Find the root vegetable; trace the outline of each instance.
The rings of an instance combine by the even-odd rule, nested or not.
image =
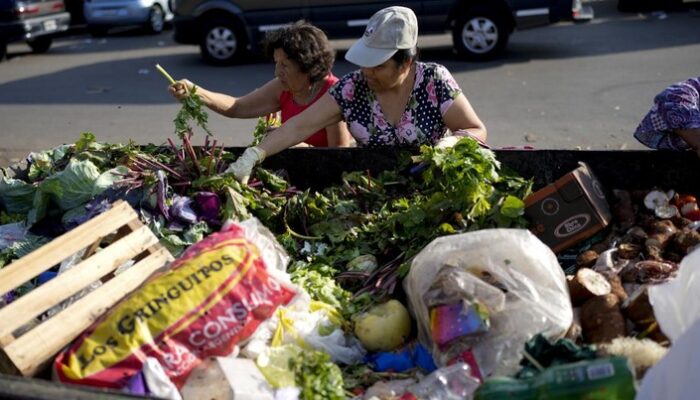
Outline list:
[[[692,221],[685,217],[679,216],[672,218],[671,220],[675,226],[679,229],[687,228],[689,224],[690,225]]]
[[[611,271],[603,274],[607,280],[611,287],[610,293],[615,295],[622,301],[626,300],[629,297],[623,286],[619,275]]]
[[[655,209],[655,214],[658,218],[663,219],[669,219],[680,216],[679,210],[676,206],[672,205],[667,205],[665,206],[660,206]]]
[[[661,206],[668,205],[670,200],[666,193],[658,190],[655,190],[648,192],[644,199],[644,204],[646,208],[653,211],[654,210]]]
[[[620,299],[612,293],[607,295],[595,297],[587,301],[581,308],[581,320],[584,338],[591,343],[607,343],[618,337],[624,337],[626,334],[625,320],[620,310]]]
[[[596,243],[591,246],[590,250],[594,251],[599,254],[601,254],[611,248],[613,244],[613,240],[614,240],[616,236],[614,231],[611,231],[602,241]]]
[[[625,190],[613,190],[613,194],[617,200],[613,208],[613,214],[620,228],[626,229],[634,225],[636,221],[636,215],[632,203],[631,197],[629,192]]]
[[[575,307],[582,304],[592,297],[600,296],[609,294],[611,290],[611,286],[603,275],[588,268],[580,268],[569,282],[569,290],[572,303]]]
[[[659,261],[663,260],[663,252],[671,238],[678,230],[672,222],[667,220],[662,221],[656,221],[652,224],[651,229],[652,233],[645,242],[645,246],[649,258]]]
[[[621,243],[626,243],[638,245],[643,245],[648,237],[648,235],[645,230],[638,226],[634,226],[628,230],[621,240]]]
[[[633,259],[638,257],[641,251],[641,246],[636,244],[628,243],[623,243],[618,246],[618,257],[625,259]]]
[[[700,233],[694,230],[686,228],[677,233],[672,237],[671,241],[668,245],[671,251],[674,251],[678,253],[682,256],[686,255],[693,249],[700,244]]]
[[[620,273],[620,277],[623,282],[632,283],[658,283],[663,282],[674,276],[678,267],[674,263],[650,260],[645,260],[626,266]]]
[[[669,237],[678,231],[677,227],[673,223],[672,221],[668,220],[659,220],[661,221],[656,221],[652,224],[650,229],[652,234],[660,234],[664,237]]]
[[[576,264],[578,268],[589,268],[595,265],[599,255],[600,254],[593,250],[587,250],[577,256],[576,260]]]
[[[643,285],[633,292],[627,300],[622,303],[622,311],[625,316],[637,325],[643,324],[647,325],[655,321],[653,309],[649,301],[648,292],[648,285]]]

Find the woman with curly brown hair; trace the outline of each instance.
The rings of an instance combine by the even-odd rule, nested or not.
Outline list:
[[[267,56],[275,61],[275,78],[259,88],[241,97],[236,97],[207,90],[197,84],[197,93],[208,108],[222,115],[233,118],[253,118],[281,112],[282,123],[303,111],[323,96],[338,79],[331,71],[335,56],[326,36],[320,29],[306,22],[300,21],[292,25],[267,33],[263,46]],[[307,138],[303,143],[318,147],[337,147],[348,146],[350,142],[350,135],[344,122],[337,122],[319,130]],[[180,101],[187,96],[194,84],[184,78],[169,87],[170,93]]]

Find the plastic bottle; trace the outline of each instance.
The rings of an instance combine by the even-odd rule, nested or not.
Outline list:
[[[633,400],[636,392],[634,374],[627,359],[622,357],[610,357],[550,367],[531,379],[496,378],[487,380],[476,392],[474,396],[475,400],[503,400],[507,399],[534,400]]]

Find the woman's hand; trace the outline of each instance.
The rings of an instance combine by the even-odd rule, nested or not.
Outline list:
[[[700,127],[695,129],[679,129],[674,132],[679,136],[700,156]]]
[[[188,97],[192,89],[195,85],[190,81],[186,79],[182,79],[169,86],[168,90],[177,100],[181,101]]]
[[[237,160],[228,167],[225,173],[232,173],[239,182],[246,184],[248,181],[254,167],[265,159],[266,155],[265,151],[258,147],[249,147],[244,152]]]

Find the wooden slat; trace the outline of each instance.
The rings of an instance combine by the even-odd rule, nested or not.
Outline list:
[[[141,221],[139,219],[128,222],[126,225],[132,230],[135,230],[139,228],[139,227],[143,225]],[[163,246],[159,244],[161,243],[157,241],[157,244],[147,249],[147,253],[151,254],[158,250]]]
[[[137,289],[152,274],[174,259],[166,249],[161,248],[130,268],[116,276],[111,280],[43,323],[35,329],[22,336],[6,347],[5,351],[14,362],[17,368],[26,376],[33,375],[43,367],[67,343],[74,339],[127,294]]]
[[[100,236],[89,246],[86,248],[84,253],[81,259],[84,260],[92,256],[96,251],[99,247],[104,237]]]
[[[0,310],[0,319],[3,323],[0,327],[0,337],[4,337],[10,334],[25,323],[74,294],[80,290],[116,269],[120,265],[159,242],[146,225],[142,227],[89,258],[18,299],[9,306]]]
[[[4,268],[0,272],[0,294],[4,294],[17,287],[48,269],[57,263],[78,252],[94,241],[98,237],[107,235],[122,226],[138,218],[136,212],[125,202],[119,201],[108,211],[79,226]]]
[[[0,348],[0,372],[13,375],[17,375],[21,374],[21,373],[14,364],[10,358],[5,352],[4,349]]]

